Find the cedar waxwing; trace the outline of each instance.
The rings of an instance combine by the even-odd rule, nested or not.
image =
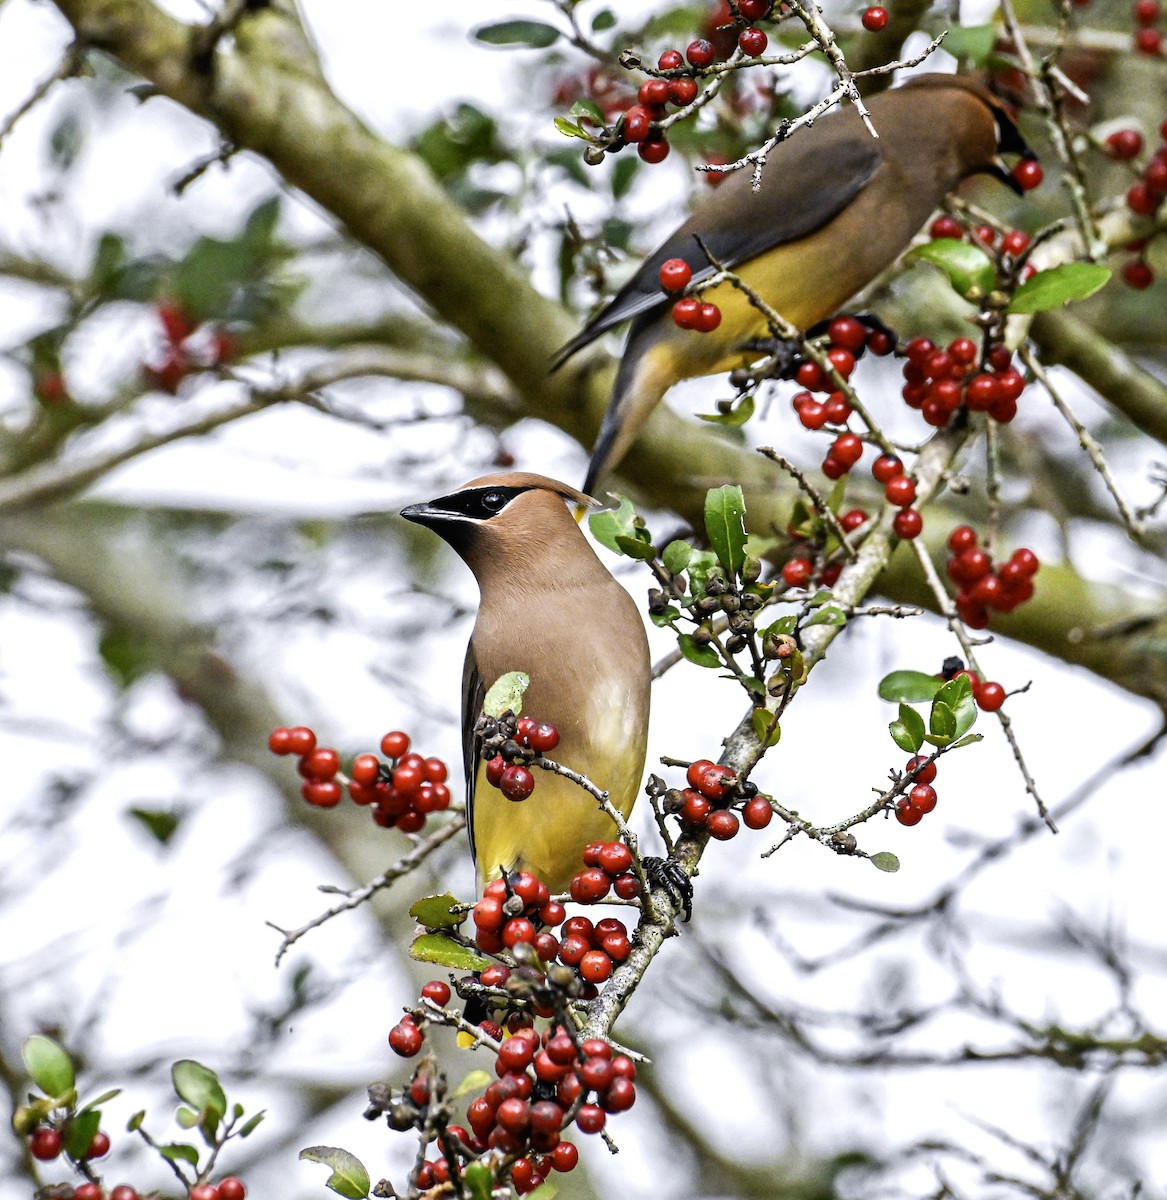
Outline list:
[[[401,515],[440,534],[469,566],[478,581],[482,600],[465,659],[462,706],[463,748],[471,848],[483,881],[515,868],[533,872],[554,891],[565,890],[572,876],[583,868],[580,852],[589,841],[615,839],[618,830],[588,793],[562,777],[535,769],[535,791],[522,802],[512,802],[486,780],[474,728],[482,710],[486,691],[501,675],[520,670],[531,677],[523,702],[523,714],[557,727],[561,740],[550,757],[583,774],[609,793],[613,805],[627,817],[639,792],[646,751],[651,670],[647,638],[637,606],[593,552],[568,506],[594,506],[597,502],[572,487],[537,474],[505,473],[480,477],[449,495],[404,509]]]
[[[1034,157],[1000,102],[973,79],[926,73],[866,102],[879,139],[872,138],[851,104],[803,129],[770,151],[756,193],[750,168],[731,173],[645,262],[614,298],[558,353],[552,369],[606,331],[634,317],[620,366],[583,487],[586,492],[621,460],[659,400],[680,379],[734,369],[761,357],[746,344],[770,335],[764,318],[743,293],[726,282],[703,293],[701,299],[717,304],[723,316],[718,329],[704,334],[678,328],[671,316],[672,298],[662,290],[658,272],[666,259],[685,258],[697,282],[714,274],[693,236],[699,236],[716,259],[734,272],[786,320],[805,331],[832,315],[898,257],[948,192],[972,173],[992,173],[1020,193],[1000,158],[1002,152]]]

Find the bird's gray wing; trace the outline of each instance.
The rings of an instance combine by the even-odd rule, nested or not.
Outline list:
[[[466,820],[472,857],[476,858],[474,839],[473,806],[482,740],[475,733],[475,727],[482,712],[485,699],[485,687],[479,671],[471,641],[468,645],[464,665],[462,691],[462,736],[465,789]]]
[[[731,176],[662,244],[642,264],[637,272],[589,323],[554,355],[552,370],[603,333],[629,319],[672,303],[660,287],[659,269],[667,259],[679,257],[689,262],[698,281],[713,274],[694,238],[697,234],[720,263],[731,269],[775,247],[808,236],[838,215],[873,177],[882,160],[880,142],[870,136],[858,119],[843,113],[797,135],[772,150],[762,174],[760,192],[752,191],[751,170],[744,169]]]

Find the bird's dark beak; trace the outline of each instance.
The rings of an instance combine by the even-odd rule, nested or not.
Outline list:
[[[1038,156],[1028,144],[1015,123],[1002,108],[996,107],[993,112],[997,130],[998,153],[986,171],[1019,195],[1024,195],[1024,190],[1013,177],[1009,167],[1001,156],[1015,154],[1026,160],[1036,160]]]
[[[419,503],[407,507],[400,511],[400,516],[410,521],[424,526],[431,527],[449,515],[440,508],[430,503]]]

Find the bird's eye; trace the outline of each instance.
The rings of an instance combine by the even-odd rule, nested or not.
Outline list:
[[[493,513],[500,512],[507,502],[508,497],[503,492],[497,491],[489,491],[482,495],[481,499],[481,503],[484,508]]]

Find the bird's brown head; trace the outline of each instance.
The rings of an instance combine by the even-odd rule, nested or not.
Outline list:
[[[918,120],[937,129],[946,124],[953,132],[952,145],[959,158],[963,174],[989,173],[1018,194],[1024,193],[1002,156],[1015,155],[1031,160],[1037,157],[1018,129],[1008,105],[975,76],[929,73],[909,78],[898,90],[918,103]]]
[[[598,563],[568,507],[597,507],[596,500],[566,484],[542,475],[520,472],[508,472],[483,476],[442,497],[405,508],[400,515],[435,531],[463,558],[483,586],[504,574],[535,568],[540,576],[563,580],[562,572],[574,562]]]

